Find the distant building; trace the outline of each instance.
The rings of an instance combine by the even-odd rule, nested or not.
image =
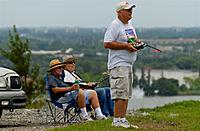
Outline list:
[[[176,44],[181,43],[191,43],[196,44],[199,40],[200,39],[188,38],[178,38],[176,39],[144,39],[144,41],[147,41],[151,43],[155,43],[156,45],[156,43],[163,44],[176,43]]]

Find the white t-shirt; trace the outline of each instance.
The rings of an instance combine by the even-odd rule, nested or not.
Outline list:
[[[117,17],[110,25],[107,29],[107,30],[104,37],[104,42],[110,42],[114,41],[121,42],[124,44],[127,44],[127,35],[134,36],[132,37],[137,37],[136,32],[132,25],[130,23],[126,24],[123,24]],[[108,60],[108,64],[107,62],[108,69],[111,69],[115,67],[122,66],[126,66],[131,67],[136,60],[137,54],[137,52],[132,52],[125,50],[117,50],[109,49]]]
[[[75,82],[76,79],[78,79],[82,81],[79,77],[80,76],[78,76],[74,73],[73,72],[71,73],[65,70],[64,71],[65,77],[64,78],[64,82]]]

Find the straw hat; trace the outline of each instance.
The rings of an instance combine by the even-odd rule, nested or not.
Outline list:
[[[65,65],[61,63],[58,59],[54,59],[50,61],[50,63],[49,70],[47,71],[51,71],[51,70],[56,68],[65,66]]]

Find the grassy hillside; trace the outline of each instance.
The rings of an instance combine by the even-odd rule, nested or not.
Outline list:
[[[136,125],[139,126],[139,129],[126,129],[128,130],[139,130],[143,131],[144,130],[148,131],[150,130],[154,131],[163,130],[167,131],[188,130],[196,131],[200,130],[200,101],[185,101],[181,102],[178,102],[173,104],[169,104],[162,107],[158,107],[153,109],[143,109],[136,111],[132,114],[129,114],[127,118],[131,123]],[[125,129],[120,127],[113,127],[111,126],[112,118],[106,120],[97,121],[82,123],[69,125],[65,127],[60,128],[48,129],[51,131],[124,131]]]

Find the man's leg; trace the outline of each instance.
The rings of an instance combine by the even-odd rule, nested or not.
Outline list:
[[[128,104],[128,100],[123,100],[122,108],[121,117],[119,118],[125,118]]]
[[[99,101],[96,93],[94,90],[86,90],[89,91],[89,100],[91,104],[94,109],[98,107],[100,107]]]
[[[114,102],[115,100],[114,107],[114,118],[120,118],[121,116],[121,114],[122,110],[121,112],[122,108],[121,109],[123,102],[121,99],[115,99]]]
[[[118,99],[115,100],[114,113],[114,117],[117,118],[124,118],[126,114],[127,107],[128,103],[128,100]]]
[[[80,89],[79,90],[77,97],[77,101],[76,99],[79,109],[80,107],[81,115],[81,119],[85,121],[92,121],[92,120],[89,116],[86,109],[86,101],[84,93],[84,91]]]
[[[104,90],[105,88],[106,95],[107,105],[110,116],[113,116],[114,112],[114,102],[111,98],[111,91],[109,87],[105,87]]]
[[[86,107],[85,104],[85,98],[83,90],[79,90],[77,98],[77,103],[79,108],[83,108]]]
[[[132,87],[130,81],[131,83],[131,80],[129,76],[130,72],[130,68],[128,67],[117,67],[110,70],[110,82],[112,95],[112,99],[116,100],[115,101],[114,112],[114,117],[112,125],[117,126],[121,126],[126,128],[130,127],[130,125],[126,119],[125,116],[126,116],[126,112],[128,104],[128,100],[130,91],[129,89]]]
[[[106,92],[104,89],[105,88],[99,88],[95,89],[96,92],[97,93],[100,105],[102,113],[106,116],[109,116],[110,115],[109,112],[107,103]]]
[[[90,91],[89,100],[90,101],[93,108],[96,114],[96,118],[99,119],[108,119],[102,114],[99,102],[96,91],[92,90],[88,90],[86,91]]]

